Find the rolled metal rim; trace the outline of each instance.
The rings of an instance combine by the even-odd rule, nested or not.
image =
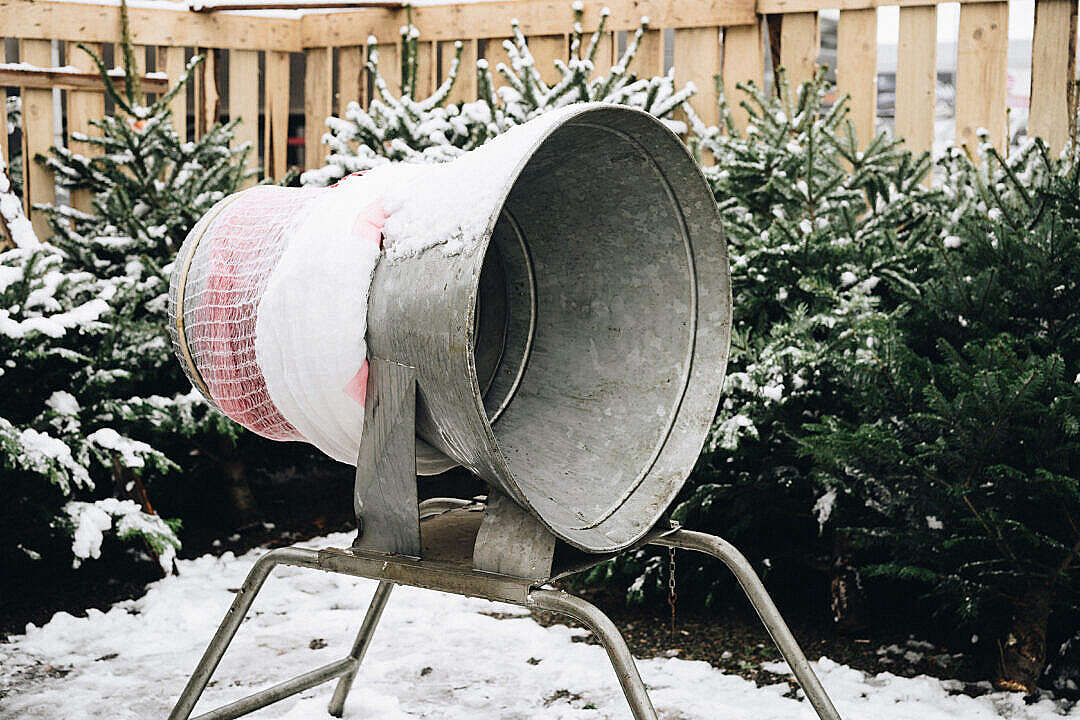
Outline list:
[[[666,432],[648,467],[599,520],[587,523],[559,521],[541,499],[521,487],[509,465],[500,485],[563,541],[588,552],[614,552],[638,542],[662,516],[691,472],[716,412],[729,351],[732,304],[726,246],[716,205],[705,176],[678,136],[650,114],[621,106],[582,104],[566,108],[559,122],[552,124],[521,159],[490,218],[479,257],[483,258],[515,183],[538,151],[554,134],[569,126],[591,126],[629,138],[654,164],[681,219],[688,263],[694,278],[694,325],[682,390]],[[476,414],[483,420],[489,443],[505,455],[485,409],[473,354],[468,360]],[[613,125],[618,122],[638,125],[640,129],[654,128],[651,147]],[[655,477],[658,459],[669,449],[682,455],[666,462],[662,477]],[[479,295],[479,273],[470,291],[473,308]],[[663,168],[656,156],[661,151],[668,153]],[[673,448],[672,434],[680,436],[680,448]],[[661,147],[657,135],[667,139],[667,147]],[[476,338],[469,335],[469,348]]]

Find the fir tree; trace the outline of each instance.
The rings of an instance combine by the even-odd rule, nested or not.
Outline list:
[[[131,409],[122,413],[133,421],[137,409],[147,409],[137,398],[175,394],[185,396],[190,388],[175,360],[166,331],[169,276],[175,254],[192,226],[217,201],[238,189],[255,171],[244,169],[250,146],[230,147],[237,120],[215,125],[193,143],[179,137],[171,122],[170,100],[184,88],[202,57],[194,57],[177,83],[151,105],[145,105],[129,41],[122,46],[126,71],[118,88],[100,57],[81,47],[94,58],[115,114],[91,121],[101,136],[73,135],[74,139],[99,148],[102,153],[88,158],[63,147],[52,147],[49,156],[35,159],[53,171],[57,183],[72,190],[85,189],[93,193],[89,213],[67,206],[42,205],[54,234],[49,241],[65,253],[67,266],[113,280],[118,290],[111,302],[118,329],[110,355],[118,371],[110,395],[113,399],[136,398]],[[162,422],[159,411],[148,411],[147,426],[159,435]],[[228,427],[213,421],[210,431]]]
[[[179,544],[174,528],[155,514],[146,488],[178,470],[178,458],[190,473],[209,460],[212,467],[237,440],[239,428],[212,409],[191,388],[175,362],[166,331],[169,274],[175,252],[195,221],[216,201],[237,189],[250,172],[243,169],[250,147],[229,148],[235,123],[215,126],[193,143],[178,137],[170,121],[169,101],[182,89],[201,58],[194,58],[177,84],[151,104],[144,104],[128,32],[126,7],[122,10],[124,74],[117,85],[99,57],[92,54],[116,114],[91,121],[101,132],[100,138],[76,134],[75,139],[100,148],[101,154],[89,159],[60,146],[34,159],[52,170],[60,185],[93,193],[88,213],[65,206],[38,206],[48,214],[53,236],[47,245],[34,238],[32,251],[23,244],[4,258],[9,266],[3,304],[13,325],[7,381],[19,389],[0,402],[0,414],[10,421],[9,436],[34,439],[38,447],[6,443],[4,462],[23,473],[34,472],[51,483],[51,491],[25,474],[27,516],[60,516],[53,530],[70,532],[76,561],[100,553],[101,533],[112,526],[120,537],[140,537],[167,567]],[[30,548],[26,538],[48,539],[51,535],[24,531],[21,522],[4,528],[3,539]],[[221,477],[219,471],[191,474],[209,478]],[[42,453],[54,453],[61,461],[49,461]]]
[[[804,447],[839,488],[868,505],[873,515],[860,517],[867,573],[916,582],[932,591],[945,611],[988,636],[983,653],[997,663],[997,684],[1004,689],[1033,691],[1043,670],[1051,617],[1076,618],[1080,593],[1080,329],[1080,168],[1076,142],[1057,160],[1038,139],[1008,159],[983,140],[978,165],[958,149],[945,160],[947,206],[942,209],[941,231],[926,238],[928,275],[908,296],[909,311],[897,321],[890,340],[870,349],[872,373],[851,386],[865,412],[856,420],[830,416],[815,426]]]
[[[685,107],[687,101],[697,90],[691,83],[676,91],[673,71],[664,76],[640,78],[628,70],[648,25],[648,18],[643,18],[619,60],[606,74],[594,78],[596,54],[604,32],[609,11],[606,7],[601,11],[600,22],[584,48],[581,21],[583,7],[580,2],[574,4],[574,20],[571,34],[570,61],[554,60],[560,77],[551,87],[545,83],[528,46],[528,42],[516,21],[512,22],[512,40],[503,41],[509,55],[510,66],[500,62],[496,70],[508,84],[497,88],[486,61],[478,61],[478,83],[480,99],[488,106],[495,126],[501,131],[549,111],[576,102],[602,102],[639,108],[661,119],[678,133],[686,132],[686,124],[673,118],[675,111]]]
[[[343,118],[329,117],[326,122],[329,131],[322,140],[332,149],[325,167],[303,173],[303,184],[326,185],[350,173],[366,170],[391,161],[422,162],[447,162],[497,135],[540,114],[573,102],[594,101],[628,105],[652,113],[680,133],[686,130],[685,124],[672,117],[695,91],[692,83],[676,91],[673,74],[652,78],[638,78],[627,70],[648,23],[644,18],[620,60],[603,76],[594,77],[596,55],[609,13],[604,9],[598,29],[585,41],[580,22],[583,12],[581,4],[575,3],[569,62],[554,61],[561,78],[551,87],[543,82],[525,38],[516,22],[511,25],[513,39],[504,41],[511,65],[501,63],[494,69],[506,84],[499,86],[486,59],[477,61],[478,99],[458,105],[446,102],[460,72],[461,46],[459,42],[446,78],[430,97],[415,99],[419,51],[417,45],[418,30],[410,23],[402,28],[401,94],[388,85],[379,68],[379,56],[375,38],[369,38],[368,71],[374,85],[374,96],[367,111],[354,101],[348,104]]]
[[[239,188],[244,180],[258,172],[244,168],[251,146],[230,147],[238,118],[224,125],[216,124],[192,143],[178,135],[171,123],[170,100],[185,87],[202,56],[193,57],[177,83],[151,105],[145,105],[130,46],[124,45],[125,74],[122,87],[117,89],[101,58],[80,43],[79,48],[92,57],[104,82],[106,95],[114,103],[114,114],[89,121],[102,132],[100,137],[73,132],[73,139],[98,149],[101,153],[88,158],[61,146],[51,148],[49,157],[35,158],[53,172],[57,183],[65,188],[89,190],[93,194],[92,207],[87,213],[67,206],[42,205],[38,208],[48,213],[55,243],[83,265],[122,275],[127,257],[151,258],[168,262],[198,219],[218,200]]]
[[[113,527],[122,539],[141,538],[156,554],[167,571],[179,545],[175,523],[166,521],[133,501],[109,497],[111,486],[98,484],[116,472],[136,471],[147,477],[168,473],[175,467],[161,452],[114,429],[108,413],[104,411],[113,374],[107,354],[114,328],[111,303],[120,290],[114,280],[98,278],[91,273],[68,269],[62,251],[37,239],[4,172],[0,166],[0,223],[13,248],[0,253],[0,344],[5,392],[0,400],[0,464],[4,469],[6,499],[0,522],[0,563],[9,570],[25,562],[61,553],[65,542],[76,564],[100,553],[104,532]]]

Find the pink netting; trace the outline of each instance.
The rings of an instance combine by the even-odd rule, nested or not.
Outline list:
[[[186,340],[199,374],[215,404],[229,417],[257,434],[276,440],[302,440],[306,439],[285,418],[270,398],[263,375],[256,361],[255,335],[258,307],[268,279],[286,247],[286,232],[321,190],[266,187],[249,191],[228,204],[211,222],[199,242],[189,269],[183,307]]]

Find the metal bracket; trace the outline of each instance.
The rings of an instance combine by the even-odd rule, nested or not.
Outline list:
[[[523,509],[500,490],[491,487],[488,495],[486,508],[474,546],[473,555],[473,568],[515,577],[544,581],[551,577],[555,545],[555,536],[532,515]]]
[[[419,557],[421,552],[415,450],[416,369],[371,355],[370,359],[365,410],[365,422],[358,455],[354,495],[354,507],[357,517],[358,535],[353,547],[386,553]]]

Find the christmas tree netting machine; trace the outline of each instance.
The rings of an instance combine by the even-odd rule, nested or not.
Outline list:
[[[723,539],[679,529],[665,514],[694,467],[717,409],[729,350],[732,304],[726,248],[715,199],[696,162],[674,132],[645,112],[610,105],[576,104],[542,115],[443,165],[387,164],[322,189],[256,187],[221,200],[193,229],[176,259],[171,290],[171,329],[177,356],[194,384],[214,406],[245,427],[270,439],[308,442],[339,461],[355,465],[356,541],[348,549],[277,548],[257,562],[170,716],[187,720],[259,589],[275,565],[286,564],[377,579],[380,585],[349,656],[199,717],[231,719],[334,678],[340,678],[328,711],[338,717],[393,585],[406,584],[570,614],[594,631],[607,650],[636,719],[657,718],[625,643],[614,626],[595,606],[546,585],[632,548],[652,544],[705,552],[721,559],[734,572],[823,720],[839,718],[750,564]],[[487,498],[419,500],[418,478],[461,466],[487,483]]]
[[[694,464],[718,403],[730,332],[730,296],[725,249],[713,199],[696,166],[672,133],[648,115],[615,108],[580,105],[539,118],[446,165],[388,165],[324,188],[256,187],[222,200],[194,228],[178,257],[173,275],[173,330],[178,357],[192,381],[225,415],[271,439],[308,441],[338,461],[356,464],[363,432],[370,355],[416,369],[418,469],[423,474],[463,465],[535,515],[559,537],[583,550],[611,552],[639,539],[667,507]]]

